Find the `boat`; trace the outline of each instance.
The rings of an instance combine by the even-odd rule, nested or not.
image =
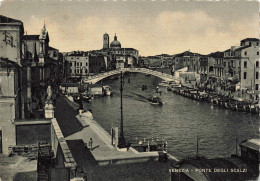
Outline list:
[[[172,83],[168,86],[167,85],[167,90],[168,90],[172,91],[176,89],[181,88],[181,84],[174,82]]]
[[[253,114],[259,114],[259,103],[255,103],[251,105],[250,106],[250,112]]]
[[[148,101],[152,104],[154,105],[158,105],[162,106],[164,102],[162,102],[161,98],[157,96],[153,96],[149,98],[148,97]]]
[[[168,86],[172,84],[176,82],[172,81],[168,82],[170,81],[162,81],[162,82],[158,84],[158,86],[165,87],[170,87]]]
[[[82,100],[87,102],[91,102],[93,100],[93,96],[86,95],[82,95]]]
[[[81,101],[80,96],[81,95],[76,94],[74,95],[73,96],[73,101],[77,103],[79,103]]]
[[[160,93],[161,95],[161,91],[157,85],[156,89],[156,93]]]
[[[167,148],[167,143],[165,141],[159,140],[161,141],[157,140],[146,140],[144,139],[143,141],[141,140],[135,142],[131,144],[131,148],[132,147],[139,152],[160,152],[167,149],[166,146]]]
[[[142,85],[142,90],[144,90],[142,91],[147,90],[147,86],[146,85]]]
[[[103,86],[104,93],[107,97],[108,96],[112,95],[113,92],[110,86],[108,85],[104,85],[106,86]]]

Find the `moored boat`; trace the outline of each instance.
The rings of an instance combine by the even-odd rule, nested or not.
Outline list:
[[[106,85],[104,86],[103,87],[104,93],[107,97],[108,96],[112,95],[113,92],[110,86]]]

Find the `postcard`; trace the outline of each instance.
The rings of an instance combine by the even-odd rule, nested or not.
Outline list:
[[[168,180],[184,181],[259,180],[259,59],[259,1],[222,1],[118,0],[0,0],[0,181],[37,181],[82,181],[91,180],[95,181]]]

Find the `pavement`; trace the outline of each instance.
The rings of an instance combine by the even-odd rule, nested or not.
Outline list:
[[[8,157],[8,155],[0,154],[0,181],[36,181],[37,179],[37,161],[35,160],[29,161],[27,157],[24,157],[16,155],[11,157]]]
[[[82,130],[67,137],[65,137],[65,140],[71,140],[82,139],[83,141],[87,146],[90,150],[96,160],[101,164],[105,164],[108,162],[112,163],[119,162],[123,162],[123,160],[127,160],[134,159],[137,161],[136,159],[140,159],[145,160],[144,158],[151,159],[155,160],[158,159],[158,153],[154,152],[138,152],[135,150],[131,148],[127,151],[126,152],[118,151],[115,147],[111,145],[111,139],[109,134],[94,120],[84,116],[78,116],[76,117],[80,120],[81,118],[81,122],[85,122],[87,126],[82,129]],[[92,149],[89,145],[90,138],[92,138],[93,142]]]
[[[83,128],[83,127],[80,123],[76,117],[77,113],[75,110],[76,110],[77,106],[74,102],[74,104],[68,104],[68,102],[65,98],[65,96],[58,96],[56,100],[55,113],[55,117],[65,138],[66,137],[82,130]]]

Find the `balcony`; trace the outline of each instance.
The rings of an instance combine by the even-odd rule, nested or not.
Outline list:
[[[224,65],[222,64],[214,64],[213,66],[216,68],[224,68]]]

